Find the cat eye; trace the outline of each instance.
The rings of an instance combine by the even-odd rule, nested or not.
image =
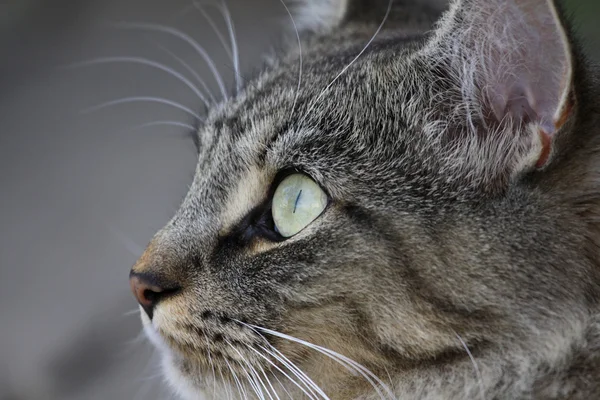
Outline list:
[[[322,213],[326,207],[328,202],[327,195],[314,180],[303,174],[296,173],[289,176],[282,180],[275,191],[272,201],[272,216],[275,228],[280,235],[286,238],[293,236],[304,229]]]

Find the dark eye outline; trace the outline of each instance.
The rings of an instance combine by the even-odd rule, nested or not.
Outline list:
[[[311,176],[300,169],[296,168],[286,168],[279,172],[273,181],[267,193],[266,201],[253,209],[239,225],[237,232],[242,243],[248,243],[256,237],[260,237],[275,242],[282,242],[292,237],[283,237],[277,230],[272,215],[272,204],[274,193],[281,182],[287,177],[293,174],[303,174],[317,183]],[[326,205],[320,216],[327,210],[331,202],[331,197],[323,187],[319,185],[326,195],[328,200]]]

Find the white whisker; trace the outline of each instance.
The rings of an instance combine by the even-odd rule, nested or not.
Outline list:
[[[225,0],[221,0],[221,6],[225,21],[227,25],[228,30],[230,37],[231,46],[233,59],[233,65],[235,74],[236,90],[238,93],[241,91],[242,85],[239,64],[239,54],[237,42],[235,34],[235,29],[232,18],[226,3]]]
[[[147,337],[143,329],[133,338],[124,341],[123,345],[127,347],[137,346],[138,345],[147,341]],[[139,315],[140,310],[136,310]]]
[[[363,376],[374,388],[380,396],[380,397],[385,398],[381,392],[379,386],[385,390],[390,397],[390,398],[395,399],[395,397],[387,385],[383,382],[378,377],[365,367],[359,363],[347,357],[332,350],[314,344],[301,339],[272,330],[253,325],[245,324],[243,322],[237,321],[247,326],[255,328],[263,332],[304,345],[330,357],[330,358],[339,363],[350,371],[357,372]]]
[[[207,13],[202,4],[195,0],[193,2],[193,7],[199,11],[210,25],[213,30],[217,36],[228,56],[233,63],[233,56],[232,51],[229,46],[226,39],[218,28],[211,16]]]
[[[232,394],[230,390],[231,386],[229,382],[225,380],[225,379],[220,366],[219,365],[218,370],[219,374],[223,383],[224,388],[228,399],[232,399]]]
[[[251,370],[251,371],[264,389],[270,400],[275,400],[271,394],[271,393],[264,382],[261,378],[256,369],[252,366],[250,366]],[[267,383],[268,382],[270,387],[273,388],[269,381],[267,379]],[[273,389],[273,393],[277,396],[276,392]],[[262,394],[262,389],[261,392]]]
[[[260,368],[260,372],[261,372],[265,380],[268,384],[271,389],[272,393],[276,396],[277,400],[280,400],[280,398],[271,381],[267,376],[262,366],[258,364],[258,368]],[[269,393],[268,389],[267,392],[268,393]],[[271,396],[270,396],[272,400],[273,400]],[[275,375],[274,376],[277,378]]]
[[[135,315],[139,315],[140,311],[140,309],[138,308],[134,308],[136,309],[133,309],[124,313],[123,312],[123,316],[127,317]],[[145,336],[144,332],[143,331],[139,334],[142,336]]]
[[[142,254],[144,252],[144,248],[136,243],[129,237],[117,228],[111,225],[106,225],[111,234],[115,236],[124,246],[126,250],[134,256],[139,258]]]
[[[310,113],[318,103],[321,98],[341,76],[360,58],[372,43],[375,39],[383,27],[388,18],[392,8],[393,0],[389,0],[387,9],[382,21],[373,35],[367,43],[359,53],[351,60],[349,64],[344,67],[340,72],[320,93],[313,102],[313,105],[309,109],[305,115],[307,117]]]
[[[144,23],[117,23],[115,27],[126,29],[135,29],[146,30],[165,33],[177,37],[192,46],[206,62],[214,77],[222,93],[224,100],[228,99],[227,93],[224,82],[215,65],[213,60],[204,48],[188,35],[176,29],[166,26],[156,24]]]
[[[216,376],[214,363],[212,359],[210,348],[210,346],[208,338],[205,333],[203,334],[207,347],[207,353],[209,361],[210,366],[211,366],[213,378],[213,398],[216,394]]]
[[[260,395],[261,399],[265,400],[262,389],[258,385],[259,382],[264,389],[271,400],[274,400],[265,384],[260,377],[256,370],[248,361],[237,348],[235,348],[232,344],[228,342],[231,347],[238,353],[246,365],[250,370],[250,374],[254,375],[255,384],[257,380],[258,381],[257,385],[257,389],[256,394]],[[272,387],[269,380],[265,378],[271,387]],[[273,388],[273,391],[276,395],[276,393]],[[264,375],[264,370],[263,373]]]
[[[283,390],[288,396],[289,398],[293,400],[293,398],[292,396],[287,389],[283,384],[274,371],[270,371],[274,378],[276,379],[280,386]],[[261,368],[263,371],[264,374],[264,369]],[[278,399],[280,399],[279,397],[278,395]],[[276,394],[276,391],[275,392]]]
[[[254,377],[255,382],[260,383],[260,386],[265,389],[265,391],[268,396],[270,400],[274,400],[269,390],[261,378],[256,369],[256,368],[246,361],[245,362],[250,370],[250,374]],[[260,394],[262,399],[266,400],[266,398],[264,397],[262,389],[260,389]]]
[[[152,381],[162,377],[164,376],[163,372],[157,372],[157,373],[143,377],[144,378],[140,378],[136,381],[141,382]]]
[[[321,389],[313,380],[282,353],[268,342],[269,341],[259,332],[256,329],[250,328],[260,337],[264,340],[265,344],[270,347],[273,351],[270,350],[260,345],[257,346],[266,353],[273,357],[277,360],[302,382],[315,398],[319,395],[325,399],[329,400],[328,396]]]
[[[94,59],[73,64],[68,67],[73,68],[89,66],[100,64],[113,63],[131,63],[144,65],[164,71],[184,84],[194,92],[203,102],[208,103],[205,97],[196,86],[183,75],[171,68],[157,62],[147,59],[139,57],[115,56],[117,57],[106,57]]]
[[[250,372],[243,366],[241,362],[238,362],[240,366],[246,375],[246,379],[250,385],[254,392],[259,398],[261,400],[266,400],[263,393],[262,389],[251,372]]]
[[[154,121],[134,126],[128,129],[130,131],[137,130],[149,127],[158,126],[171,126],[183,128],[190,130],[196,130],[196,127],[189,124],[178,122],[180,121],[169,121],[165,120],[163,121]]]
[[[229,346],[239,355],[243,362],[238,362],[241,368],[244,372],[246,374],[246,378],[255,393],[259,396],[261,400],[265,400],[262,390],[258,385],[251,375],[251,373],[245,368],[243,364],[244,364],[250,368],[252,368],[250,364],[240,351],[228,341],[226,341]]]
[[[315,382],[310,378],[299,368],[292,362],[274,347],[269,345],[276,353],[272,352],[265,348],[261,346],[259,346],[262,350],[276,359],[284,365],[289,371],[300,379],[316,398],[317,394],[324,398],[324,399],[329,400],[329,398]]]
[[[157,46],[163,51],[178,62],[181,66],[187,70],[202,87],[204,91],[208,94],[211,99],[212,103],[216,104],[217,101],[213,93],[206,83],[194,69],[184,60],[171,51],[167,48],[159,44]],[[210,108],[210,103],[205,100],[205,105]]]
[[[260,345],[257,346],[266,353],[270,355],[280,362],[294,375],[300,379],[300,380],[315,397],[319,394],[321,396],[325,399],[328,400],[329,398],[315,382],[281,352],[269,343],[269,341],[259,332],[255,328],[253,330],[258,336],[262,338],[266,345],[270,347],[272,351]]]
[[[235,371],[227,360],[227,359],[223,358],[233,376],[237,386],[239,394],[240,394],[240,398],[247,399],[248,399],[246,391],[238,377]]]
[[[251,346],[247,346],[258,355],[269,363],[292,383],[297,387],[307,396],[312,400],[312,399],[317,400],[312,394],[306,391],[306,389],[293,379],[284,371],[279,367],[272,361],[267,357]]]
[[[280,0],[282,4],[286,10],[289,16],[294,27],[298,43],[299,53],[299,64],[298,83],[290,114],[290,121],[292,117],[296,106],[296,105],[300,92],[302,80],[303,64],[302,46],[298,28],[291,12],[286,4],[284,0]]]
[[[265,400],[261,393],[261,391],[259,387],[246,369],[242,364],[242,362],[238,361],[238,364],[244,374],[241,378],[242,378],[241,381],[245,379],[244,383],[247,382],[254,393],[258,396],[260,400]]]
[[[136,96],[134,97],[128,97],[105,102],[82,110],[82,113],[89,113],[94,112],[99,110],[117,105],[138,102],[154,102],[170,106],[178,109],[194,117],[199,120],[203,119],[201,116],[190,109],[176,102],[167,99],[155,97],[147,96]]]
[[[462,338],[458,333],[455,333],[458,339],[467,353],[470,359],[473,366],[476,377],[479,387],[482,400],[485,400],[485,390],[483,386],[483,382],[482,378],[481,373],[473,355],[465,342]]]

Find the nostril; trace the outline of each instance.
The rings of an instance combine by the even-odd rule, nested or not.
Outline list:
[[[145,301],[151,304],[152,304],[157,302],[160,296],[160,292],[156,292],[149,289],[145,289],[142,295]]]
[[[131,272],[130,277],[130,284],[132,291],[138,302],[142,307],[150,319],[152,319],[154,309],[159,302],[168,296],[177,293],[180,289],[179,287],[172,285],[158,284],[159,280],[152,275],[146,273],[140,274]]]
[[[166,289],[162,289],[158,291],[154,288],[152,289],[144,289],[142,296],[146,303],[155,305],[162,299],[170,295],[177,293],[179,290],[179,288]]]

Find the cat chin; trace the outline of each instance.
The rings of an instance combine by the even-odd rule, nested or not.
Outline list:
[[[167,381],[177,396],[183,400],[218,399],[229,398],[231,392],[233,388],[221,382],[215,382],[212,376],[207,375],[201,376],[190,376],[181,372],[177,361],[172,354],[167,353],[163,353],[162,358],[162,371]]]
[[[213,389],[214,383],[212,378],[186,376],[179,368],[181,361],[160,335],[155,329],[143,310],[141,310],[141,316],[144,332],[152,344],[160,351],[162,372],[170,386],[179,398],[186,400],[193,400],[214,398],[217,399],[221,398],[219,393],[215,393],[213,397],[209,397],[206,389],[210,382],[211,388],[210,393],[217,390]],[[218,384],[222,387],[224,385]]]
[[[162,372],[168,383],[181,399],[194,399],[203,398],[204,393],[195,388],[191,381],[181,373],[176,365],[172,352],[159,334],[152,325],[151,321],[142,309],[140,309],[143,328],[146,336],[155,347],[160,351]]]
[[[162,358],[162,370],[165,377],[170,386],[181,399],[188,400],[194,400],[208,398],[205,392],[196,387],[190,379],[182,374],[178,367],[176,366],[172,356],[163,353]]]

